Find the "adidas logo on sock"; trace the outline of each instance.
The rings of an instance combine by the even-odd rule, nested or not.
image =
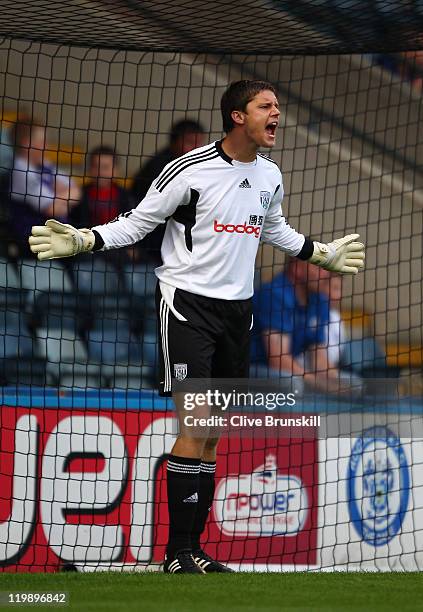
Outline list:
[[[196,492],[187,498],[183,500],[183,503],[198,503],[198,493]]]
[[[239,184],[239,188],[251,188],[251,186],[247,178],[246,178]]]

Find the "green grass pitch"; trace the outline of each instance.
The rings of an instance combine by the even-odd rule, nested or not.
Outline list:
[[[18,605],[0,606],[2,610],[20,609],[77,611],[156,612],[247,612],[291,610],[300,611],[318,610],[325,611],[391,611],[423,610],[423,576],[418,573],[349,573],[284,573],[187,576],[173,576],[156,573],[123,574],[118,573],[68,574],[0,574],[0,590],[3,598],[7,592],[34,592],[67,591],[70,603],[66,606],[28,606]]]

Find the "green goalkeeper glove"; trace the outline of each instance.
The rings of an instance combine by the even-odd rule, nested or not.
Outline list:
[[[70,225],[52,219],[45,222],[45,226],[32,226],[32,235],[28,238],[31,251],[38,256],[38,260],[43,260],[74,256],[83,252],[91,251],[94,246],[95,241],[95,237],[92,231],[88,229],[77,229]]]
[[[361,242],[355,242],[359,238],[359,234],[352,234],[325,244],[314,242],[314,253],[308,261],[329,271],[344,274],[357,274],[360,270],[364,268],[364,261],[365,257],[364,246]]]

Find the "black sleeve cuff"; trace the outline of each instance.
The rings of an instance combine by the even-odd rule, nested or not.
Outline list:
[[[301,250],[297,256],[296,256],[298,259],[306,261],[307,260],[311,257],[314,251],[314,242],[310,239],[305,237],[305,241],[303,246]]]
[[[96,230],[92,230],[95,237],[95,241],[94,245],[92,249],[93,252],[100,250],[104,245],[104,241],[101,236]]]

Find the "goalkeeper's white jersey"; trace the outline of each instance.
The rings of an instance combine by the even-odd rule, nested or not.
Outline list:
[[[283,195],[282,175],[276,163],[260,153],[252,163],[242,163],[227,157],[219,141],[192,151],[167,165],[151,186],[147,194],[137,207],[106,224],[92,228],[98,232],[104,241],[104,249],[124,247],[141,240],[159,224],[168,221],[161,250],[163,265],[156,270],[157,276],[163,283],[195,294],[228,300],[248,299],[253,293],[254,271],[255,260],[260,240],[270,244],[294,256],[302,249],[305,238],[289,226],[282,215],[281,206]]]

